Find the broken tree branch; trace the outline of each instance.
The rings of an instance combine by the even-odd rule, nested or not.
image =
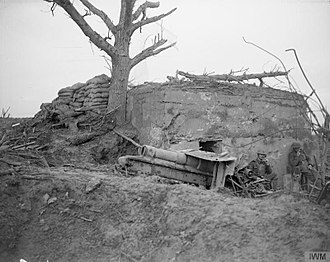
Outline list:
[[[6,140],[7,134],[5,131],[0,141],[0,147]]]
[[[23,165],[19,162],[12,161],[7,159],[1,158],[0,157],[0,161],[9,165],[16,166],[20,166]]]
[[[87,16],[91,16],[91,11],[87,9],[85,9],[85,14],[81,16],[83,17],[83,18]]]
[[[268,72],[253,74],[247,74],[245,73],[241,75],[226,74],[216,75],[196,75],[188,73],[181,71],[177,71],[178,74],[185,77],[190,79],[193,80],[203,81],[216,82],[220,81],[231,82],[233,81],[238,82],[245,81],[253,79],[260,79],[269,77],[286,76],[287,76],[288,72],[283,72],[279,71],[275,72]]]
[[[92,13],[100,17],[102,20],[106,25],[110,31],[114,34],[117,32],[117,28],[116,27],[108,16],[101,10],[97,8],[92,4],[89,1],[85,0],[80,0]]]
[[[156,16],[142,20],[141,20],[137,22],[132,24],[129,30],[129,34],[132,35],[136,29],[137,29],[145,25],[158,21],[174,12],[177,8],[175,8],[170,11],[164,14],[162,14],[158,16]]]
[[[314,94],[315,94],[316,98],[317,98],[319,103],[320,103],[323,115],[325,118],[328,114],[329,115],[323,104],[321,100],[317,94],[315,89],[313,87],[306,75],[298,58],[298,56],[295,49],[291,48],[284,51],[293,51],[297,62],[302,73],[305,79],[312,90],[312,92],[308,97],[308,98]]]
[[[143,16],[141,20],[145,20],[144,19],[146,15],[146,12],[147,8],[158,8],[160,4],[160,2],[152,2],[146,1],[138,7],[138,9],[134,12],[133,17],[133,21],[139,18],[142,13],[143,15]]]
[[[33,145],[37,143],[34,141],[32,142],[26,143],[24,144],[11,147],[12,150],[20,149],[21,148],[25,148],[31,145]]]
[[[52,15],[53,16],[54,16],[54,12],[56,8],[57,4],[55,3],[53,3],[51,9],[50,8]]]
[[[175,45],[176,43],[176,42],[169,45],[165,47],[161,48],[158,48],[163,45],[168,41],[164,39],[160,39],[160,40],[156,42],[151,46],[145,49],[131,59],[130,63],[130,67],[132,68],[140,62],[149,57],[152,56],[156,55],[165,50]]]
[[[88,24],[84,18],[78,11],[74,5],[72,4],[70,0],[43,0],[48,2],[55,3],[63,8],[66,12],[73,20],[79,27],[84,34],[88,37],[93,44],[102,50],[110,56],[110,57],[115,58],[117,57],[118,53],[117,49],[106,41],[102,36],[92,29],[92,27]],[[87,4],[88,0],[82,0]],[[92,6],[90,3],[90,7],[92,8]]]
[[[93,220],[91,219],[86,218],[81,216],[78,217],[78,218],[85,221],[89,222],[93,222]]]
[[[309,118],[307,114],[304,110],[302,110],[301,104],[300,104],[295,100],[294,100],[296,104],[297,108],[302,114],[305,119],[310,125],[314,133],[318,134],[318,131],[316,130],[312,121],[313,120]],[[279,61],[286,72],[288,71],[285,66],[281,59],[272,53],[261,47],[251,42],[245,41],[247,40],[243,37],[244,42],[248,44],[252,45],[275,58]],[[284,76],[286,77],[289,87],[290,91],[294,93],[298,93],[291,82],[288,75]],[[319,122],[316,116],[309,106],[310,105],[306,102],[308,110],[314,118],[314,119],[319,127],[322,127]]]
[[[288,71],[285,66],[281,59],[279,58],[275,55],[263,48],[251,42],[247,41],[246,40],[243,36],[243,38],[244,42],[248,44],[252,45],[263,51],[276,58],[281,64],[285,72],[289,72]]]
[[[162,48],[158,48],[156,51],[155,49],[152,55],[156,55],[163,51],[172,47],[177,44],[176,43],[176,42],[173,43],[167,46]]]
[[[130,138],[125,135],[114,129],[113,132],[127,140],[137,147],[139,148],[143,147],[142,146]]]

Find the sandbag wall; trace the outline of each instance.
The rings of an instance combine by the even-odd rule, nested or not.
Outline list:
[[[76,127],[77,123],[90,122],[90,118],[94,118],[98,116],[102,116],[107,110],[110,82],[111,78],[104,74],[96,76],[85,83],[77,83],[71,86],[60,89],[56,98],[50,103],[43,103],[40,107],[41,110],[34,116],[35,123],[41,123],[46,120],[56,125],[64,125],[68,126],[72,125]]]
[[[90,109],[94,109],[98,111],[105,110],[107,107],[109,94],[110,78],[103,74],[104,75],[97,76],[89,80],[85,83],[77,83],[71,86],[65,88],[59,89],[58,96],[52,103],[56,106],[60,104],[62,108],[64,104],[65,105],[72,110],[73,109],[79,110]]]

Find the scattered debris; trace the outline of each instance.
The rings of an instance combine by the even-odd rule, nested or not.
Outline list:
[[[47,204],[49,205],[56,202],[57,201],[57,197],[52,197],[47,200]]]
[[[92,221],[94,220],[90,219],[83,217],[78,217],[81,219],[88,222],[94,222]]]
[[[86,186],[85,192],[88,193],[90,193],[100,187],[102,183],[101,179],[97,178],[94,178],[90,180]]]
[[[50,198],[49,194],[46,193],[43,197],[43,203],[46,204],[48,203],[48,201]]]
[[[22,201],[22,203],[20,205],[21,210],[30,211],[32,210],[32,205],[30,199],[26,198],[25,197]]]

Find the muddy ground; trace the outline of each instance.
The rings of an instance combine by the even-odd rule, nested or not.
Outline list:
[[[302,195],[281,192],[267,197],[254,199],[235,197],[230,191],[224,190],[217,192],[175,182],[155,176],[143,176],[127,172],[119,168],[116,162],[117,156],[135,153],[136,148],[113,132],[78,146],[70,145],[69,140],[73,135],[68,129],[55,129],[48,132],[44,139],[51,143],[48,147],[38,151],[39,159],[33,150],[23,149],[0,151],[0,158],[6,161],[0,163],[0,250],[0,261],[19,261],[23,259],[29,262],[82,261],[271,261],[304,261],[304,252],[309,251],[330,251],[330,204],[317,205]],[[0,121],[0,127],[5,128],[5,123]]]

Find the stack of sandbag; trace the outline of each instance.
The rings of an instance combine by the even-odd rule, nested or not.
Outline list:
[[[85,95],[85,99],[83,105],[85,107],[95,109],[105,109],[107,108],[109,93],[109,88],[110,84],[105,83],[103,84],[90,84],[86,86]]]
[[[87,81],[85,86],[82,90],[84,97],[83,105],[81,105],[85,108],[94,109],[104,110],[107,108],[109,93],[110,82],[110,78],[107,76],[103,74],[104,75],[97,76]]]
[[[58,92],[58,97],[56,100],[56,104],[61,106],[66,105],[70,107],[78,110],[88,109],[98,109],[102,110],[107,108],[108,99],[109,95],[110,79],[109,77],[103,74],[104,75],[97,76],[89,80],[85,83],[77,83],[69,87],[63,88]]]
[[[63,88],[58,91],[58,97],[53,100],[52,103],[40,105],[41,111],[37,113],[35,118],[43,121],[47,119],[53,121],[59,120],[60,123],[65,122],[69,123],[77,121],[79,116],[79,121],[82,122],[84,117],[89,117],[92,113],[95,117],[95,113],[100,114],[104,113],[107,109],[110,83],[111,78],[104,74],[102,75],[96,76],[85,83],[77,83],[71,86]]]
[[[58,97],[57,102],[62,104],[71,105],[74,101],[74,95],[79,92],[80,89],[86,85],[82,83],[77,83],[73,85],[65,88],[60,89],[58,93]],[[82,104],[83,103],[79,104],[81,106]]]

